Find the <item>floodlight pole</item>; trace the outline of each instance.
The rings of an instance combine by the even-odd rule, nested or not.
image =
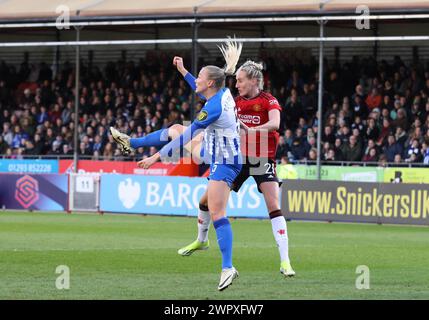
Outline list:
[[[323,92],[323,60],[324,56],[323,51],[324,26],[324,24],[328,21],[321,19],[320,22],[320,29],[319,52],[319,72],[318,95],[318,121],[317,144],[317,179],[321,181],[321,146],[322,124],[322,118],[323,118],[322,114]]]
[[[74,112],[75,116],[74,121],[74,144],[73,171],[77,174],[78,160],[78,146],[79,140],[78,142],[79,110],[79,93],[80,71],[80,47],[78,43],[76,46],[76,57],[75,66],[76,70],[75,75],[75,105]],[[76,41],[79,42],[80,40],[80,31],[83,27],[75,27],[76,31]]]

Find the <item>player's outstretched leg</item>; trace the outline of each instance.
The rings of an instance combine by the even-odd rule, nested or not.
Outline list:
[[[209,211],[207,204],[207,190],[200,200],[199,210],[198,215],[198,235],[197,240],[186,246],[178,250],[178,254],[184,256],[189,256],[197,250],[205,250],[209,248],[208,232],[209,230],[211,219]]]
[[[132,138],[125,134],[120,132],[114,128],[110,126],[110,132],[112,136],[115,141],[119,146],[121,152],[126,155],[141,147],[161,147],[165,145],[169,142],[169,129],[161,129],[153,132],[143,137],[139,138]]]
[[[131,138],[127,135],[123,133],[119,132],[119,131],[112,127],[109,128],[110,132],[114,140],[118,145],[120,150],[123,155],[128,155],[132,152],[135,150],[131,147],[130,140]]]
[[[122,154],[128,155],[135,150],[141,147],[156,147],[160,148],[169,143],[169,141],[179,137],[184,132],[187,127],[179,124],[176,124],[168,128],[155,131],[141,138],[132,138],[110,126],[110,132],[113,138],[118,145]],[[198,159],[200,154],[201,143],[203,135],[202,133],[197,135],[189,142],[185,145],[185,149],[191,153],[193,158]]]

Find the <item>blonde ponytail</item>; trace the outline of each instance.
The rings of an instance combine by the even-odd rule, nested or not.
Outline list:
[[[232,75],[235,73],[236,67],[240,58],[241,53],[243,44],[236,41],[235,38],[228,37],[228,39],[224,45],[218,46],[225,60],[226,64],[224,71],[226,75]]]
[[[238,43],[234,40],[229,37],[228,38],[224,45],[218,46],[225,60],[226,64],[225,68],[220,68],[216,66],[210,65],[203,68],[207,70],[208,78],[210,80],[215,80],[215,88],[221,88],[225,86],[225,82],[226,76],[235,74],[236,67],[240,57],[242,49],[242,43]]]

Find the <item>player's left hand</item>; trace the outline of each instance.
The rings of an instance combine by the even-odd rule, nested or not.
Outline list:
[[[160,155],[158,152],[153,155],[152,156],[142,160],[137,163],[138,167],[145,169],[147,169],[149,168],[158,161],[159,161],[160,157]]]

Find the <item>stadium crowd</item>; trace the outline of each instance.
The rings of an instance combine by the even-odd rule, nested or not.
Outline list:
[[[338,161],[385,163],[429,163],[429,67],[417,62],[407,65],[397,55],[391,62],[355,57],[345,64],[326,63],[324,83],[322,124],[322,160],[331,162]],[[111,125],[134,137],[140,137],[155,130],[191,120],[191,91],[172,66],[170,54],[148,52],[145,58],[137,62],[129,61],[108,62],[102,70],[97,66],[84,64],[81,68],[81,89],[79,93],[79,109],[78,122],[79,154],[94,159],[114,159],[122,156],[106,129]],[[0,150],[3,157],[14,158],[39,155],[69,156],[73,154],[75,71],[69,63],[62,65],[58,72],[45,63],[34,65],[24,62],[17,68],[2,61],[0,65],[0,123],[1,127]],[[317,160],[317,129],[319,118],[317,113],[318,89],[318,61],[312,60],[309,64],[298,61],[291,62],[284,53],[260,56],[266,66],[265,79],[266,90],[271,92],[279,101],[283,108],[277,159],[283,161]],[[145,149],[140,148],[134,157],[140,158],[156,153],[156,148]],[[234,79],[230,78],[227,84],[236,95]],[[202,107],[202,101],[197,100],[196,112]]]

